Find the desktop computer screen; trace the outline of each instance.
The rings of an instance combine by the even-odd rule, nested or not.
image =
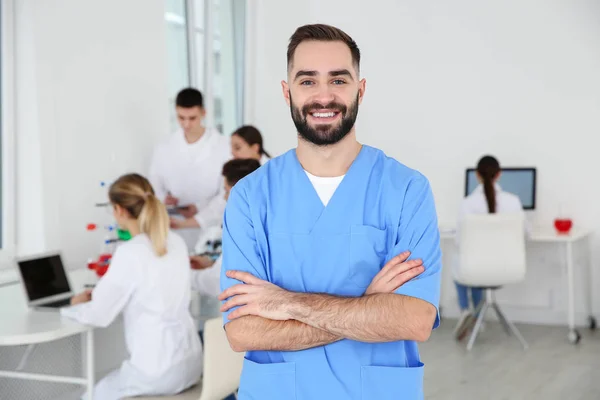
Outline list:
[[[519,197],[524,209],[529,210],[535,209],[536,195],[536,168],[502,168],[500,178],[498,182],[502,189]],[[475,169],[470,168],[466,170],[465,192],[465,196],[470,195],[479,184],[476,175]]]

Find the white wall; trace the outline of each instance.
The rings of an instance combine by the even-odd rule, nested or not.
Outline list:
[[[17,2],[16,30],[17,154],[17,249],[20,255],[56,249],[61,249],[69,267],[80,267],[100,250],[102,234],[88,233],[85,228],[88,222],[106,223],[112,221],[107,213],[94,207],[95,202],[106,201],[106,191],[99,186],[101,181],[109,182],[125,172],[147,172],[151,151],[158,138],[168,133],[167,51],[163,0],[99,1],[55,0],[50,2],[22,0]]]
[[[248,116],[264,133],[266,149],[277,154],[295,145],[294,128],[278,82],[285,77],[285,53],[288,39],[298,25],[321,22],[340,26],[356,40],[362,52],[362,74],[367,80],[366,96],[359,114],[358,131],[359,140],[381,148],[402,162],[421,171],[430,179],[435,194],[440,221],[443,225],[453,224],[464,187],[464,169],[473,165],[483,153],[493,153],[506,166],[536,166],[538,170],[538,209],[529,216],[535,225],[550,227],[561,202],[573,217],[576,225],[593,229],[600,226],[598,170],[594,164],[598,150],[596,137],[600,131],[600,3],[593,1],[498,0],[483,2],[474,0],[438,1],[379,0],[375,2],[306,0],[294,3],[257,0],[254,4],[254,67],[249,68],[251,75]],[[550,247],[534,247],[527,282],[511,292],[512,315],[524,320],[555,322],[564,320],[564,283],[559,265],[561,253]],[[593,236],[593,260],[597,265],[600,260],[599,236]],[[451,285],[443,298],[448,308],[456,308]],[[600,288],[600,269],[595,269],[593,283]],[[595,310],[600,314],[600,296],[595,297]],[[578,294],[579,310],[583,305]]]

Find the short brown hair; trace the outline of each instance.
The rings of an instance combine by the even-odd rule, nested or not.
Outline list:
[[[237,182],[243,178],[256,170],[261,166],[259,161],[254,159],[232,159],[224,164],[222,170],[222,174],[226,179],[228,184],[233,187]]]
[[[287,60],[288,70],[292,62],[295,52],[299,44],[305,41],[340,41],[346,44],[349,48],[351,52],[353,62],[358,72],[360,65],[360,51],[355,41],[350,36],[340,29],[326,24],[314,24],[312,25],[305,25],[298,28],[291,37],[288,47],[287,54]]]

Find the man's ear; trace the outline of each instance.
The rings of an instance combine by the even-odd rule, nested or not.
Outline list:
[[[283,95],[286,102],[289,107],[291,103],[291,102],[289,86],[286,82],[282,80],[281,83]]]
[[[365,93],[366,87],[366,81],[363,77],[363,79],[359,81],[359,88],[358,93],[359,97],[358,102],[359,100],[359,104],[361,104]]]

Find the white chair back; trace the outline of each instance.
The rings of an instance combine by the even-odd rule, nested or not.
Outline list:
[[[239,386],[244,358],[244,353],[237,353],[232,350],[228,341],[221,317],[206,320],[204,327],[204,360],[202,386],[202,392],[199,400],[222,400],[237,390]]]
[[[459,228],[459,262],[454,271],[454,279],[463,285],[477,287],[492,287],[521,281],[525,278],[526,266],[525,237],[525,217],[523,211],[513,213],[487,214],[472,214],[466,215]]]

